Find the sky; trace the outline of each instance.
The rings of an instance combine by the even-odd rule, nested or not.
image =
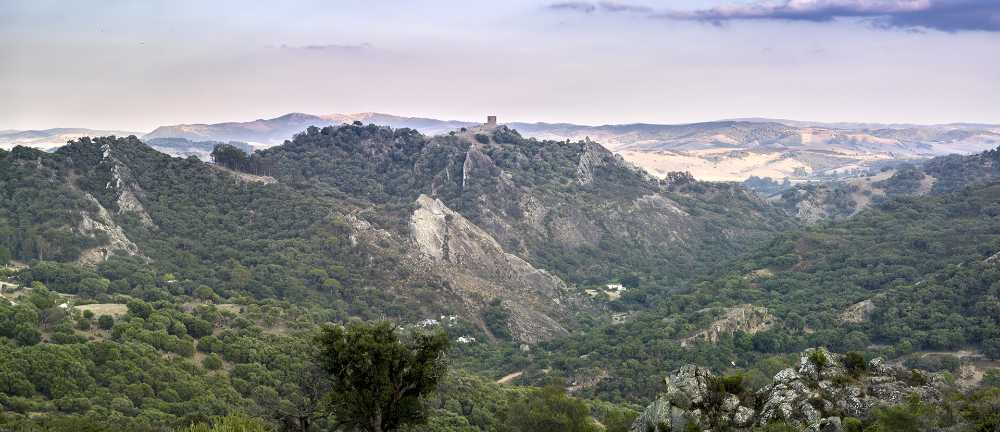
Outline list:
[[[253,120],[297,111],[315,114],[369,112],[475,121],[494,113],[503,121],[539,121],[587,124],[633,123],[682,123],[748,116],[821,121],[920,123],[972,122],[1000,123],[1000,0],[908,0],[530,1],[300,0],[272,1],[108,0],[98,1],[0,0],[0,130],[81,127],[147,132],[159,125]]]

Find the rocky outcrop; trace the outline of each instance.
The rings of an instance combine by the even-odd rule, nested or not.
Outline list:
[[[845,323],[860,323],[867,322],[875,311],[876,306],[871,299],[867,299],[860,302],[853,304],[845,309],[840,315],[839,319]]]
[[[588,143],[581,154],[577,167],[576,178],[577,183],[581,185],[588,185],[592,183],[594,179],[594,170],[605,165],[602,155],[595,146]]]
[[[750,431],[754,427],[780,421],[801,429],[817,432],[834,432],[842,430],[843,419],[849,417],[864,419],[869,417],[875,407],[897,405],[913,394],[929,404],[942,399],[942,390],[948,386],[942,376],[888,364],[879,357],[866,364],[853,365],[855,370],[849,370],[844,356],[819,348],[808,350],[801,355],[798,366],[780,371],[774,377],[771,384],[754,393],[743,389],[739,381],[715,376],[707,369],[692,365],[684,366],[666,379],[666,392],[646,408],[630,428],[631,432],[657,432],[686,430],[692,422],[699,430],[723,430]]]
[[[722,315],[706,328],[690,336],[683,341],[685,346],[689,343],[701,341],[712,343],[717,343],[722,335],[730,336],[737,332],[752,334],[769,329],[775,324],[776,320],[766,307],[744,304],[738,306],[725,309]]]
[[[525,260],[504,251],[500,244],[486,232],[449,208],[439,200],[422,194],[417,200],[417,208],[411,218],[412,237],[422,255],[431,260],[450,283],[465,292],[468,305],[474,309],[480,306],[479,298],[488,302],[498,298],[510,313],[509,328],[519,341],[533,343],[568,333],[557,319],[566,315],[564,299],[568,290],[566,285],[560,278],[533,266]]]
[[[462,186],[463,190],[468,186],[468,182],[476,174],[492,177],[498,176],[499,170],[491,158],[484,154],[474,145],[466,152],[467,153],[462,167]]]
[[[106,244],[85,250],[80,255],[78,263],[89,266],[95,266],[103,262],[116,253],[123,253],[133,256],[141,256],[138,246],[127,237],[123,229],[115,223],[107,209],[100,204],[97,199],[88,193],[84,196],[98,209],[95,216],[85,211],[81,212],[81,220],[76,228],[81,234],[93,237],[99,235],[105,236],[109,240]]]
[[[108,143],[101,147],[102,153],[102,163],[111,164],[111,178],[105,187],[115,195],[116,199],[115,204],[117,208],[118,214],[131,213],[135,215],[142,224],[148,227],[153,227],[154,223],[142,204],[138,197],[143,193],[137,184],[128,180],[130,176],[129,168],[113,156],[112,148]]]

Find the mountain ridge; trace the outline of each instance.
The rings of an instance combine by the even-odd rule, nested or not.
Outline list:
[[[677,124],[635,123],[624,124],[582,125],[570,123],[512,122],[506,124],[527,137],[560,141],[594,140],[622,156],[629,162],[661,178],[675,171],[688,171],[700,179],[716,181],[743,181],[752,176],[799,181],[825,180],[859,176],[890,163],[919,160],[953,153],[970,154],[994,148],[1000,143],[1000,125],[962,124],[924,125],[802,121],[759,118],[748,118]],[[481,123],[420,117],[408,117],[376,112],[316,115],[296,112],[272,118],[207,124],[198,123],[160,126],[142,137],[146,139],[183,138],[192,141],[246,142],[257,148],[265,148],[283,143],[311,125],[319,127],[359,122],[414,129],[431,136],[478,127]],[[33,141],[0,136],[0,147],[11,147],[19,143],[31,145]],[[46,148],[53,148],[62,138],[49,132],[52,137],[44,138]],[[175,155],[184,154],[169,148],[163,150]]]

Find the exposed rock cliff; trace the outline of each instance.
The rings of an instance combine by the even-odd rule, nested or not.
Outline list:
[[[102,164],[110,164],[111,179],[105,186],[107,190],[113,193],[116,199],[115,203],[119,214],[130,213],[134,214],[142,224],[148,227],[155,226],[138,197],[142,195],[142,189],[136,184],[129,180],[130,174],[128,166],[117,159],[113,154],[112,145],[105,144],[101,147],[102,153]]]
[[[418,206],[411,218],[412,236],[420,252],[427,257],[440,269],[440,273],[455,286],[475,296],[468,296],[468,305],[477,310],[483,302],[475,299],[488,301],[500,298],[511,315],[509,326],[512,334],[521,341],[531,343],[568,333],[556,318],[565,317],[565,301],[567,286],[562,280],[544,270],[538,269],[515,255],[505,252],[499,243],[486,232],[446,206],[439,200],[422,194],[416,201]]]
[[[106,244],[85,250],[80,255],[78,262],[85,265],[95,266],[103,262],[116,253],[123,253],[134,256],[141,255],[138,246],[129,239],[122,228],[115,223],[107,209],[102,206],[93,196],[88,193],[84,196],[97,207],[97,214],[92,216],[87,212],[81,212],[81,219],[77,229],[81,234],[93,237],[99,235],[105,236],[109,240]]]
[[[722,315],[706,328],[685,339],[685,344],[700,341],[705,341],[713,344],[718,342],[720,337],[724,335],[731,335],[738,331],[751,334],[766,330],[772,327],[776,320],[766,307],[746,304],[725,309]]]
[[[657,432],[685,430],[691,422],[701,430],[723,430],[750,431],[753,427],[779,421],[811,431],[822,432],[842,431],[843,418],[868,418],[875,407],[899,404],[912,394],[927,402],[939,401],[947,384],[942,376],[889,365],[879,357],[866,364],[852,364],[841,355],[820,348],[807,350],[801,355],[798,367],[782,370],[775,375],[771,384],[754,393],[744,390],[739,381],[715,376],[707,369],[687,364],[666,379],[666,392],[640,415],[631,427],[631,432]]]
[[[862,323],[868,321],[871,316],[876,310],[876,306],[872,300],[873,299],[867,299],[851,305],[844,310],[839,317],[842,322],[849,323]]]

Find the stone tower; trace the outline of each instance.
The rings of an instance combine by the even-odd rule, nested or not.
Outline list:
[[[486,126],[489,127],[496,127],[497,125],[497,117],[494,115],[488,115],[487,118]]]

